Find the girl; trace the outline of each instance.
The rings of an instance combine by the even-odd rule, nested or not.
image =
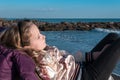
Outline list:
[[[46,44],[45,37],[43,34],[41,34],[38,28],[35,24],[30,21],[26,20],[27,21],[22,21],[18,23],[18,27],[12,27],[6,30],[1,34],[0,43],[5,46],[9,48],[16,49],[24,52],[31,57],[34,61],[36,65],[35,71],[39,78],[43,79],[44,80],[108,80],[108,79],[118,60],[120,56],[120,39],[119,39],[117,34],[110,34],[103,39],[89,54],[87,52],[86,57],[86,61],[82,62],[78,61],[77,62],[74,60],[78,58],[74,58],[71,54],[70,56],[66,51],[57,49],[56,47],[47,46]],[[113,38],[108,39],[108,38],[112,36],[114,38],[112,39]],[[107,41],[109,42],[106,42]]]

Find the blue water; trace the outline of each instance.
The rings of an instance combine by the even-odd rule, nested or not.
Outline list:
[[[54,23],[65,22],[63,21],[68,22],[120,22],[120,18],[73,18],[69,19],[63,18],[51,18],[49,19],[39,18],[36,20],[41,21]]]
[[[109,30],[107,29],[101,29],[99,28],[94,30],[88,31],[49,31],[41,32],[45,35],[46,35],[47,44],[54,46],[56,46],[60,49],[66,50],[67,51],[71,54],[73,54],[79,50],[80,51],[84,54],[85,52],[89,52],[100,40],[108,34],[108,33],[113,32],[120,34],[120,31]],[[119,74],[120,74],[120,60],[113,72]]]
[[[65,22],[120,22],[120,18],[29,18],[29,19],[38,20],[38,21],[42,21],[42,22],[59,23],[59,22],[64,22],[65,21]],[[8,20],[15,20],[15,19],[24,19],[24,18],[4,18]],[[25,19],[27,19],[25,18]]]

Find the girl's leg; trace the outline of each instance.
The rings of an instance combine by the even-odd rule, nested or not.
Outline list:
[[[91,53],[98,51],[101,51],[106,44],[110,44],[116,40],[118,39],[119,35],[115,33],[110,33],[102,39],[91,51]]]
[[[106,49],[102,52],[102,53],[96,60],[91,63],[88,63],[84,66],[87,66],[83,69],[83,80],[87,80],[89,77],[89,80],[108,80],[109,75],[111,74],[120,57],[120,38],[118,39],[114,42]],[[86,78],[84,77],[86,73],[88,78]]]
[[[94,59],[95,56],[99,56],[100,53],[99,52],[102,51],[104,47],[104,49],[107,44],[110,44],[112,43],[119,38],[119,35],[115,33],[110,33],[102,39],[91,51],[91,52],[86,53],[86,60],[87,62],[92,62]],[[98,53],[98,54],[97,54]]]

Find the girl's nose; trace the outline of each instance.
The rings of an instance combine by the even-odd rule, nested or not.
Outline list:
[[[46,36],[44,34],[44,39],[46,39]]]

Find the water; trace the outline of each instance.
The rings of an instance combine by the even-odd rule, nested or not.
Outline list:
[[[41,32],[45,35],[46,35],[47,44],[54,46],[56,46],[60,49],[66,50],[67,51],[71,54],[73,54],[77,51],[81,51],[84,55],[85,52],[89,52],[100,40],[108,34],[108,33],[113,32],[120,34],[120,31],[111,30],[98,28],[97,29],[89,31],[49,31]],[[120,74],[120,60],[113,72],[119,74]]]
[[[64,22],[120,22],[120,18],[30,18],[28,19],[36,20],[44,22],[57,23],[66,21]],[[6,18],[4,19],[11,20],[20,19],[24,19],[24,18]],[[25,18],[25,20],[26,19],[28,18]]]
[[[62,22],[66,21],[64,22],[120,22],[120,18],[73,18],[69,19],[65,18],[49,18],[51,19],[38,18],[37,20],[39,21],[50,22],[55,23]]]

